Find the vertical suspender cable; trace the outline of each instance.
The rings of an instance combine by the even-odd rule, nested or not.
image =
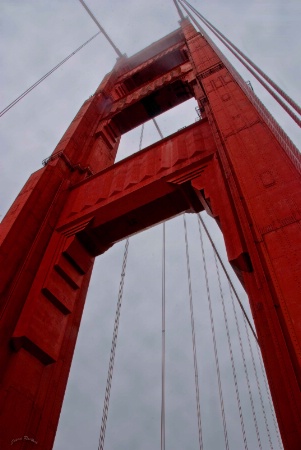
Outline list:
[[[200,403],[199,382],[196,346],[195,331],[194,316],[193,305],[192,292],[191,279],[190,266],[189,253],[187,233],[187,228],[185,214],[183,215],[185,235],[186,257],[187,269],[188,281],[189,295],[190,305],[191,327],[192,334],[193,356],[194,363],[195,381],[196,400],[197,406],[198,431],[198,433],[200,450],[203,450],[203,442],[202,431],[201,416]]]
[[[164,137],[155,118],[152,119],[155,126],[162,140]]]
[[[140,137],[139,147],[139,151],[141,150],[142,146],[143,135],[144,129],[144,124],[142,124],[141,132]]]
[[[219,287],[220,295],[222,302],[223,313],[226,329],[227,338],[231,361],[233,377],[235,386],[236,396],[239,413],[242,433],[243,434],[244,446],[245,450],[248,450],[247,438],[246,435],[243,416],[238,385],[237,375],[235,365],[233,352],[231,340],[230,335],[228,320],[223,292],[217,258],[215,251],[214,254],[215,265],[218,278],[218,283]]]
[[[262,448],[261,441],[259,431],[255,410],[253,397],[250,383],[249,374],[247,368],[246,359],[244,350],[242,340],[240,329],[238,321],[236,309],[232,292],[233,287],[234,289],[234,293],[238,299],[237,293],[229,276],[224,266],[215,246],[214,245],[208,230],[199,214],[198,213],[199,224],[201,223],[206,232],[206,233],[209,238],[215,252],[227,276],[228,281],[230,288],[230,292],[235,319],[236,327],[239,339],[240,348],[243,362],[245,376],[246,378],[248,390],[251,406],[254,423],[257,437],[258,445],[261,450]],[[243,315],[247,317],[245,311]],[[242,307],[242,305],[239,299],[239,303]]]
[[[264,380],[265,388],[268,399],[275,430],[279,446],[279,450],[283,448],[281,441],[273,407],[264,369],[258,341],[253,328],[238,296],[238,294],[234,286],[226,268],[213,241],[205,224],[199,213],[198,215],[198,220],[202,225],[213,248],[215,257],[219,262],[228,281],[231,292],[231,299],[233,293],[238,301],[243,313],[244,323],[245,327],[251,354],[253,366],[255,373],[257,384],[258,385],[259,383],[257,370],[255,364],[255,360],[253,352],[251,345],[249,334],[250,329],[255,339],[258,356],[261,368],[262,376]],[[273,447],[271,441],[270,433],[267,421],[264,407],[262,405],[263,412],[271,450]],[[263,401],[261,392],[260,387],[258,388],[260,397],[261,405],[263,404]],[[216,271],[219,273],[219,270]]]
[[[165,254],[166,250],[165,227],[165,223],[163,223],[163,229],[162,252],[162,373],[161,396],[161,450],[165,450],[165,328],[166,324],[165,317],[165,312],[166,308],[165,303],[165,295],[166,291],[165,286],[165,273],[166,261]]]
[[[216,368],[218,380],[218,384],[220,401],[222,415],[224,436],[225,442],[225,449],[229,450],[228,436],[226,422],[225,412],[224,405],[223,396],[219,363],[216,338],[212,306],[211,297],[210,293],[207,266],[205,255],[203,239],[201,228],[199,222],[199,231],[201,246],[203,263],[205,276],[206,287],[207,293],[207,297],[209,309],[211,326],[212,335],[214,347],[214,352]]]
[[[213,249],[226,276],[229,283],[233,291],[245,318],[257,343],[258,343],[258,340],[254,329],[239,298],[238,294],[235,288],[223,262],[212,239],[208,230],[202,218],[200,212],[198,215],[198,219],[199,221],[202,225],[210,242]]]
[[[117,305],[112,342],[107,380],[105,395],[103,410],[102,421],[100,432],[98,450],[104,450],[104,444],[105,436],[109,405],[111,389],[113,374],[114,365],[118,334],[120,314],[122,301],[124,284],[126,269],[129,243],[129,239],[127,237],[124,252],[123,259],[119,289]]]
[[[273,450],[272,439],[271,441],[271,436],[268,424],[267,419],[262,393],[260,385],[259,380],[258,374],[255,362],[254,354],[251,343],[250,339],[249,330],[246,323],[245,317],[243,317],[248,343],[249,348],[252,362],[253,368],[255,375],[257,386],[258,391],[260,399],[261,408],[263,413],[265,425],[267,432],[268,438],[269,440],[270,450]]]
[[[254,423],[256,431],[258,445],[261,450],[262,450],[262,446],[259,431],[257,419],[255,410],[253,397],[251,389],[250,380],[248,371],[247,367],[245,354],[242,341],[241,333],[238,321],[237,313],[235,304],[234,299],[232,293],[232,289],[230,288],[230,293],[232,306],[234,314],[237,332],[239,339],[240,348],[243,362],[245,376],[246,378],[248,390],[251,406],[253,418]],[[229,285],[230,286],[230,282]]]
[[[259,347],[260,346],[257,346],[257,350],[258,358],[260,362],[261,372],[264,382],[266,392],[268,399],[274,427],[276,434],[278,442],[279,450],[283,450],[283,445],[281,440],[278,426],[276,420],[275,414],[274,407],[272,403],[269,387],[268,387],[266,374],[264,369],[263,364],[261,353]]]
[[[103,450],[104,446],[106,427],[108,415],[109,404],[112,381],[115,358],[115,354],[116,350],[118,334],[120,314],[122,301],[126,267],[127,263],[128,252],[129,242],[129,237],[126,240],[123,258],[120,283],[118,297],[117,305],[112,342],[107,380],[103,410],[102,421],[99,439],[98,450]],[[141,130],[139,146],[139,151],[141,150],[142,144],[143,135],[144,127],[143,123]]]
[[[162,253],[162,343],[161,380],[161,450],[165,450],[165,363],[166,358],[165,351],[165,341],[166,343],[165,334],[165,330],[166,326],[165,315],[166,308],[165,301],[166,296],[165,295],[166,291],[165,286],[165,276],[166,260],[165,256],[166,250],[165,225],[164,221],[162,229],[163,230]],[[153,122],[162,140],[164,138],[160,128],[154,117]],[[140,148],[141,146],[141,140],[140,142]]]

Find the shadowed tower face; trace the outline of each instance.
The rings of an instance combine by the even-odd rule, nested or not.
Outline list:
[[[182,20],[180,28],[130,58],[121,57],[91,98],[85,102],[44,167],[31,176],[1,224],[1,277],[0,282],[1,306],[0,356],[1,378],[0,405],[0,447],[7,448],[13,439],[26,436],[35,440],[37,448],[47,450],[52,448],[87,290],[95,256],[102,254],[117,241],[183,212],[198,212],[204,209],[216,219],[223,233],[229,260],[248,294],[285,449],[298,449],[301,441],[300,354],[301,330],[300,281],[300,218],[301,204],[300,161],[295,149],[252,92],[222,55],[186,20]],[[201,113],[201,120],[134,155],[114,165],[121,134],[193,97],[197,100]],[[15,448],[25,448],[25,440],[14,442]]]

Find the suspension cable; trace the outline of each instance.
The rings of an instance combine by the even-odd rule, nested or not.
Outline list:
[[[270,94],[299,126],[301,128],[301,121],[296,115],[281,99],[269,86],[256,72],[252,67],[256,68],[258,67],[241,52],[237,49],[243,56],[242,58],[234,49],[236,47],[226,38],[222,37],[223,35],[208,22],[202,15],[185,0],[180,0],[182,6],[188,15],[191,19],[196,25],[198,29],[202,32],[203,30],[182,2],[182,1],[189,6],[194,13],[199,17],[218,38],[232,53],[236,57]],[[300,107],[288,96],[282,91],[285,96],[281,95],[288,101],[287,98],[290,99],[289,104],[292,104],[294,109],[298,111],[300,110]],[[281,89],[270,80],[274,84],[271,86],[277,86],[278,88],[277,93]],[[250,62],[251,68],[243,58]],[[265,79],[269,78],[265,74]],[[231,44],[233,47],[232,49]]]
[[[163,222],[163,227],[162,256],[162,319],[162,342],[161,381],[161,450],[165,450],[165,374],[166,356],[165,347],[166,339],[165,335],[166,323],[165,317],[166,313],[166,298],[165,277],[166,259],[165,255],[166,251],[165,223]],[[162,140],[164,138],[160,128],[156,120],[153,117],[153,122]],[[142,133],[141,132],[140,147],[140,151],[141,149]]]
[[[276,433],[279,446],[280,449],[283,448],[279,434],[279,430],[276,422],[274,409],[272,403],[264,369],[258,341],[253,328],[244,309],[239,297],[226,268],[224,264],[204,222],[198,213],[198,218],[202,225],[212,246],[214,253],[216,264],[218,260],[228,281],[231,292],[231,297],[233,301],[232,292],[234,294],[240,306],[243,313],[244,324],[247,336],[252,362],[253,367],[256,379],[257,386],[260,398],[261,405],[263,412],[265,424],[267,431],[270,447],[272,449],[273,449],[270,432],[268,424],[261,390],[259,380],[257,369],[255,363],[255,359],[250,340],[249,331],[250,330],[255,338],[256,346],[262,374],[264,380],[265,388],[269,402],[269,404]],[[227,329],[227,320],[225,316],[225,310],[224,314],[226,326]],[[219,270],[217,265],[218,279],[219,277]],[[223,310],[224,308],[224,302],[222,296]],[[219,279],[219,284],[221,289],[220,281]],[[238,326],[238,322],[236,322],[237,328]],[[236,310],[235,315],[236,317]]]
[[[152,119],[155,126],[162,140],[164,137],[155,118]]]
[[[85,9],[92,19],[96,24],[112,46],[120,58],[122,55],[121,51],[116,47],[116,46],[107,34],[96,18],[88,7],[83,0],[79,0],[82,5]],[[153,122],[161,138],[162,139],[163,139],[163,135],[159,127],[155,118],[152,118]],[[180,8],[177,5],[178,9]]]
[[[142,125],[140,137],[139,147],[139,151],[141,151],[142,145],[143,136],[144,130],[144,122]]]
[[[231,340],[230,335],[228,319],[227,312],[225,306],[225,301],[222,287],[219,267],[217,257],[215,252],[213,252],[218,281],[220,296],[222,303],[223,313],[226,329],[227,338],[230,355],[232,370],[235,387],[237,403],[239,412],[241,427],[244,442],[244,446],[245,450],[248,450],[247,438],[246,435],[244,422],[239,391],[238,384],[237,376],[234,358]]]
[[[125,277],[127,261],[128,253],[129,241],[129,237],[126,240],[124,251],[122,266],[120,282],[118,296],[117,307],[115,317],[114,328],[110,356],[106,387],[101,426],[99,439],[98,450],[104,450],[104,444],[105,436],[109,405],[112,382],[113,373],[118,334],[119,323],[123,293]]]
[[[122,55],[121,51],[116,47],[116,46],[105,31],[96,18],[88,7],[83,0],[79,0],[82,5],[85,9],[92,19],[96,24],[100,30],[104,35],[112,46],[120,58]],[[153,117],[153,122],[161,138],[162,139],[163,139],[163,135],[158,125],[157,121]],[[177,8],[180,9],[178,5],[177,4]]]
[[[248,323],[252,331],[258,345],[258,340],[248,318],[236,291],[230,278],[228,273],[214,244],[206,226],[199,213],[198,215],[199,223],[201,223],[209,239],[215,253],[228,280],[230,291],[232,307],[234,312],[236,327],[239,339],[240,348],[242,357],[245,375],[247,383],[248,390],[251,406],[252,412],[259,448],[262,449],[261,441],[259,431],[257,420],[251,388],[249,376],[247,368],[246,359],[242,341],[241,333],[238,321],[235,303],[232,292],[234,293],[237,300],[242,310],[244,317]]]
[[[217,257],[225,274],[232,289],[238,302],[243,314],[245,318],[258,345],[258,339],[256,335],[255,331],[253,327],[241,301],[231,279],[225,266],[217,249],[205,224],[202,218],[200,213],[198,213],[198,219],[201,223],[203,227]]]
[[[183,216],[185,235],[186,257],[187,272],[188,278],[189,297],[190,303],[191,328],[192,334],[193,356],[194,363],[195,381],[196,400],[197,406],[198,430],[199,442],[200,450],[204,449],[203,448],[202,426],[201,421],[200,399],[199,386],[199,381],[197,361],[196,343],[195,332],[194,312],[193,307],[192,289],[191,280],[190,264],[188,243],[187,228],[185,214]]]
[[[276,138],[294,164],[297,169],[301,172],[300,153],[289,137],[284,132],[277,122],[256,95],[252,92],[243,79],[231,63],[227,59],[208,34],[193,17],[189,12],[189,14],[192,20],[215,52],[228,69],[231,74],[240,87],[247,96],[253,105],[258,111],[265,121],[268,127],[274,134]]]
[[[181,20],[184,20],[185,18],[181,9],[180,8],[178,3],[177,0],[173,0],[173,1],[178,13]]]
[[[105,36],[108,41],[114,49],[118,56],[121,57],[123,56],[121,52],[113,42],[98,21],[91,11],[88,7],[83,0],[79,0],[82,5],[85,9],[89,15],[98,27],[103,35]]]
[[[165,359],[166,361],[165,352],[165,331],[166,323],[165,318],[166,306],[165,302],[166,296],[165,279],[166,257],[166,249],[165,226],[165,222],[163,222],[162,250],[162,375],[161,398],[161,450],[165,450]]]
[[[83,0],[79,0],[82,5],[86,10],[90,16],[97,25],[100,31],[94,35],[88,40],[69,55],[37,81],[26,90],[12,102],[3,109],[0,113],[0,117],[2,116],[14,106],[43,81],[55,71],[59,68],[74,55],[89,43],[97,36],[101,33],[103,34],[115,50],[119,57],[123,56],[120,50],[116,46],[92,13],[84,2]]]
[[[229,450],[228,436],[227,429],[225,411],[224,404],[222,387],[220,370],[219,363],[215,330],[213,314],[211,297],[210,293],[208,273],[206,260],[205,255],[203,239],[202,230],[198,221],[201,247],[206,286],[208,304],[209,308],[211,329],[214,348],[215,362],[218,380],[218,385],[220,402],[222,415],[223,426],[225,445],[226,450]]]
[[[269,93],[279,104],[296,123],[301,128],[301,121],[296,115],[281,99],[269,86],[262,78],[260,78],[258,74],[245,62],[243,58],[241,58],[225,40],[206,23],[207,26],[230,51],[246,68],[256,79]],[[185,10],[188,15],[195,24],[198,29],[202,32],[204,32],[198,23],[187,9],[183,3],[180,3]],[[199,13],[195,10],[195,14],[199,17]],[[194,10],[193,6],[191,9]],[[187,4],[186,0],[182,0],[186,2]]]
[[[198,11],[186,0],[179,0],[185,3],[209,28],[213,30],[223,39],[241,56],[275,89],[278,94],[284,98],[291,107],[301,116],[301,109],[299,105],[290,97],[264,72],[249,58],[234,44],[222,33],[208,20]]]
[[[105,395],[103,410],[102,421],[99,440],[98,450],[103,450],[104,446],[106,427],[109,405],[110,395],[112,382],[113,372],[117,342],[119,325],[120,314],[123,294],[124,282],[125,277],[125,273],[127,262],[129,242],[129,238],[127,238],[125,245],[123,259],[119,289],[117,305],[112,342],[109,365]],[[144,123],[141,128],[140,140],[139,145],[139,151],[141,150],[142,146],[143,133],[144,129]]]
[[[250,339],[249,330],[246,323],[245,317],[243,315],[244,324],[248,342],[249,349],[251,357],[253,368],[255,375],[256,382],[260,400],[261,408],[263,413],[265,425],[268,437],[270,447],[268,447],[272,450],[273,450],[273,448],[270,431],[268,423],[264,404],[263,400],[262,391],[260,386],[257,368],[255,362],[254,354]]]
[[[236,372],[235,368],[232,348],[229,331],[227,316],[222,288],[221,283],[219,270],[217,262],[217,254],[214,250],[214,254],[215,264],[216,268],[218,277],[218,281],[222,302],[223,307],[223,311],[226,327],[228,342],[231,357],[232,369],[234,377],[236,392],[240,415],[241,423],[245,445],[245,449],[247,449],[247,443],[246,438],[239,394],[238,389]],[[247,335],[249,347],[251,355],[253,367],[255,374],[261,405],[264,417],[265,424],[267,431],[270,446],[271,450],[273,449],[270,432],[268,424],[261,390],[253,352],[251,345],[249,334],[249,330],[247,326],[247,322],[245,316],[243,316],[244,320],[245,327]],[[260,449],[261,445],[259,434],[256,417],[254,418],[255,424]],[[252,410],[254,415],[254,410],[253,399],[251,395]],[[202,243],[202,248],[203,257],[204,259],[204,248]],[[210,309],[210,315],[212,319],[212,306]],[[243,356],[245,369],[246,369],[245,358]],[[200,230],[201,244],[202,242],[201,229]],[[216,340],[214,338],[215,347],[216,351]],[[207,277],[206,282],[207,283],[209,282]],[[231,284],[229,282],[230,288],[232,288]],[[207,273],[207,269],[205,269],[205,273]],[[236,320],[236,324],[238,327],[238,323]],[[246,374],[247,380],[249,376]],[[231,294],[232,302],[233,298]],[[258,351],[259,351],[258,345],[257,347]],[[249,386],[249,380],[248,382],[248,388]],[[207,287],[208,290],[208,283]],[[279,435],[278,440],[279,442]],[[240,340],[241,343],[241,337]]]
[[[101,33],[99,32],[98,32],[65,58],[48,72],[31,86],[20,95],[0,112],[0,117],[2,116],[14,106],[43,81],[59,68],[74,55],[89,43],[97,36]]]
[[[260,351],[259,346],[257,346],[257,352],[261,370],[262,377],[264,381],[265,389],[269,403],[269,405],[276,434],[278,442],[279,450],[283,450],[283,445],[280,437],[279,428],[277,424],[274,408],[271,398],[271,396],[267,381],[266,373],[264,369],[261,352]]]
[[[242,429],[243,429],[244,440],[246,448],[246,436],[244,430],[242,418],[241,413],[241,407],[237,389],[237,379],[235,371],[234,360],[232,361],[233,356],[232,347],[229,331],[227,316],[221,283],[217,257],[214,251],[214,257],[216,269],[218,277],[218,281],[222,302],[224,318],[227,332],[228,343],[230,351],[231,358],[232,368],[235,384],[237,399],[240,413]],[[249,329],[244,315],[243,317],[244,323],[247,336],[248,344],[250,352],[258,390],[261,406],[263,412],[265,424],[270,445],[269,449],[273,450],[273,446],[270,432],[267,420],[267,418],[261,389],[256,365],[255,362],[254,353],[251,345]],[[259,355],[259,348],[257,345],[256,347]]]
[[[231,302],[234,314],[236,326],[237,333],[238,335],[241,354],[243,362],[245,376],[247,383],[248,390],[250,402],[251,404],[252,414],[256,432],[258,445],[261,450],[262,450],[261,440],[260,437],[257,419],[254,404],[253,396],[252,394],[250,382],[249,375],[247,367],[245,354],[243,346],[240,328],[237,315],[236,307],[233,296],[232,291],[232,287],[230,283],[229,284],[230,294],[231,298]]]

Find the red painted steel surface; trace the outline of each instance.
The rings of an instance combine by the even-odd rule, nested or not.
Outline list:
[[[0,361],[0,449],[11,448],[12,440],[15,449],[25,449],[28,444],[23,436],[35,440],[35,448],[48,450],[52,447],[94,259],[119,240],[184,211],[196,212],[205,209],[216,218],[223,232],[229,260],[247,290],[285,449],[300,449],[301,436],[300,359],[301,328],[300,247],[301,183],[294,152],[283,140],[254,105],[258,101],[246,94],[237,81],[236,75],[185,19],[179,29],[130,58],[122,57],[91,98],[84,104],[43,169],[32,175],[2,222],[0,232],[1,294]],[[203,117],[201,121],[113,166],[121,134],[193,96],[198,100]]]

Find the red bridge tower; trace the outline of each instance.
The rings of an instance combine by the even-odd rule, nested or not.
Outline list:
[[[230,64],[217,49],[195,30],[188,20],[182,20],[180,28],[132,57],[121,57],[111,73],[107,75],[93,96],[85,102],[45,166],[31,176],[1,224],[0,333],[0,449],[10,449],[12,440],[24,436],[35,439],[37,449],[48,450],[52,448],[94,259],[123,238],[185,211],[198,212],[205,209],[217,219],[223,233],[229,260],[248,294],[285,450],[299,450],[301,439],[301,261],[301,204],[300,157],[296,149]],[[202,115],[202,120],[114,165],[120,135],[192,97],[197,99]],[[26,449],[27,442],[21,440],[14,443],[14,449]]]

